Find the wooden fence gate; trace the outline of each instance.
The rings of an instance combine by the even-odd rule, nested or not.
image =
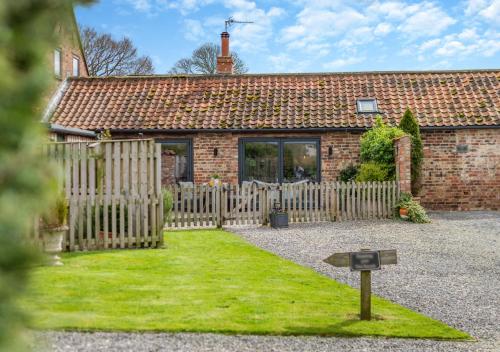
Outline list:
[[[163,243],[163,205],[161,187],[161,147],[152,140],[110,140],[112,141],[52,143],[45,146],[47,155],[58,163],[64,171],[64,181],[63,188],[69,203],[69,232],[64,240],[64,247],[67,251],[97,249],[144,247],[157,247]]]
[[[219,187],[210,187],[206,185],[181,186],[177,185],[170,188],[173,199],[173,207],[170,217],[167,221],[167,226],[173,228],[180,228],[216,226],[253,225],[267,224],[275,202],[279,203],[283,211],[288,213],[290,223],[327,221],[335,221],[390,218],[394,215],[394,207],[399,197],[399,189],[396,181],[355,183],[333,182],[288,184],[260,186],[254,183],[241,185],[234,185],[226,184]]]

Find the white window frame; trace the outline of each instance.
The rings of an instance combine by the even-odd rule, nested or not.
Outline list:
[[[62,77],[62,51],[60,48],[56,48],[54,51],[54,58],[53,56],[54,62],[54,73],[56,77]]]
[[[76,77],[80,76],[80,58],[77,56],[73,55],[72,62],[72,74],[75,78]],[[76,66],[75,68],[75,64],[76,62]],[[76,68],[76,73],[75,71]]]
[[[356,101],[356,108],[358,113],[374,113],[378,112],[378,106],[376,98],[358,98]],[[371,102],[373,107],[373,109],[367,110],[362,108],[362,103],[364,103],[365,102]]]

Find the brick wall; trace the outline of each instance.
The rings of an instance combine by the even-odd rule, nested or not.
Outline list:
[[[491,209],[500,210],[500,129],[468,129],[464,130],[428,132],[422,133],[424,148],[424,157],[422,175],[423,186],[420,195],[423,206],[433,209],[460,210],[468,210]]]
[[[162,163],[161,167],[162,177],[162,184],[174,184],[176,181],[174,169],[175,165],[175,154],[172,152],[168,150],[162,150],[161,155]]]
[[[454,131],[422,132],[424,147],[424,159],[422,176],[423,187],[419,195],[424,206],[430,209],[465,210],[484,209],[500,209],[500,129],[468,129]],[[198,183],[205,183],[209,181],[212,174],[219,174],[224,182],[234,183],[238,182],[238,140],[242,137],[319,137],[321,141],[321,164],[322,180],[329,181],[337,180],[340,170],[352,163],[359,164],[359,141],[361,133],[341,131],[321,133],[205,133],[179,134],[144,134],[141,138],[192,138],[194,153],[194,180]],[[458,145],[468,145],[468,151],[461,153],[457,152]],[[131,138],[131,135],[121,135],[114,134],[113,138]],[[329,146],[333,146],[333,156],[328,155]],[[213,148],[218,148],[218,155],[214,156]],[[132,138],[140,138],[136,135]]]
[[[240,138],[249,137],[269,137],[306,138],[310,137],[320,138],[321,154],[321,170],[322,180],[329,181],[337,180],[339,174],[342,169],[352,163],[359,164],[359,139],[362,133],[354,132],[329,132],[325,133],[207,133],[179,134],[145,134],[140,138],[147,138],[152,137],[162,139],[184,139],[189,138],[193,140],[194,160],[194,182],[199,183],[207,183],[212,175],[218,174],[223,181],[234,184],[238,182],[238,144]],[[122,135],[114,134],[112,138],[139,138],[139,136]],[[328,152],[329,146],[333,146],[333,155],[329,156]],[[214,148],[217,148],[217,156],[214,156]]]

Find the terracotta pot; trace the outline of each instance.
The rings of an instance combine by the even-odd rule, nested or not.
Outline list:
[[[104,231],[99,231],[99,239],[102,241],[104,241],[105,233]],[[108,232],[108,239],[112,239],[112,233],[110,229]]]
[[[50,265],[57,266],[61,266],[63,265],[58,254],[62,252],[62,246],[65,232],[68,230],[68,226],[62,226],[63,227],[45,229],[43,233],[43,239],[44,251],[49,254],[51,260]]]
[[[399,211],[400,217],[404,219],[408,218],[408,209],[406,208],[400,208]]]
[[[213,187],[218,187],[221,183],[220,179],[216,179],[212,178],[209,183],[210,186]]]

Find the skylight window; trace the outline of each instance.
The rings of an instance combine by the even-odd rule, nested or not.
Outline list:
[[[378,112],[377,104],[376,99],[372,98],[360,98],[362,99],[357,99],[357,112],[360,113],[371,113]]]

